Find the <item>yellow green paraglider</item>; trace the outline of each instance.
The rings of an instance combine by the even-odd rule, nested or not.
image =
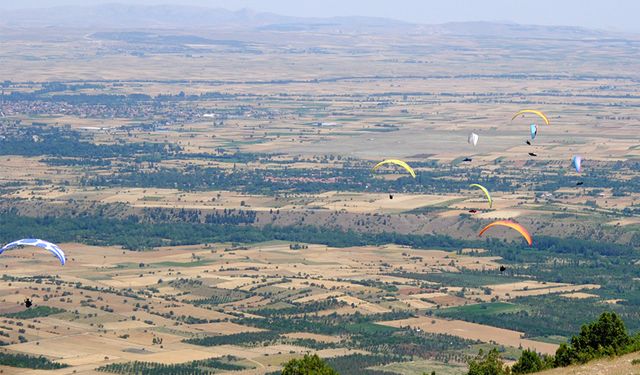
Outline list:
[[[550,123],[548,118],[543,112],[536,110],[529,109],[525,109],[518,112],[512,117],[512,121],[519,116],[523,114],[528,113],[534,114],[542,118],[547,125],[551,124]]]
[[[372,171],[375,171],[382,166],[388,164],[394,164],[399,166],[403,168],[412,175],[413,178],[416,178],[416,174],[414,170],[405,162],[401,160],[393,159],[389,159],[381,162],[375,165],[372,169]]]
[[[479,184],[471,184],[470,187],[473,187],[481,189],[484,193],[489,203],[489,207],[492,208],[492,199],[490,194],[488,190],[483,186]]]

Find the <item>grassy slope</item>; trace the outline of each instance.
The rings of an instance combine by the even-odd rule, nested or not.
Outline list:
[[[538,373],[536,375],[590,375],[594,374],[603,375],[625,375],[640,374],[640,365],[632,365],[631,362],[634,359],[640,359],[640,352],[637,352],[613,359],[605,359],[594,361],[584,365],[565,368],[560,368]]]

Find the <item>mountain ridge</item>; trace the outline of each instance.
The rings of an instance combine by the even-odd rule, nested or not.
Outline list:
[[[191,28],[210,28],[218,26],[248,26],[252,27],[283,23],[306,23],[310,24],[332,22],[338,24],[345,24],[349,22],[354,22],[367,25],[408,24],[404,22],[384,18],[368,17],[345,17],[311,18],[287,16],[264,12],[259,12],[248,9],[243,9],[235,11],[222,8],[176,5],[131,5],[120,3],[111,3],[89,6],[61,6],[46,8],[6,10],[0,12],[0,21],[4,26],[13,27],[55,26],[60,27],[108,27],[131,28],[170,28],[187,26]]]
[[[244,9],[235,11],[222,8],[212,8],[197,6],[173,5],[131,5],[120,3],[110,3],[97,5],[63,6],[44,8],[5,10],[0,13],[0,27],[9,28],[71,28],[100,30],[125,29],[135,30],[152,29],[213,30],[217,29],[289,32],[314,31],[321,30],[325,32],[360,31],[386,32],[391,31],[413,34],[417,33],[472,37],[499,36],[506,38],[533,37],[555,37],[562,35],[580,39],[618,37],[625,34],[573,26],[553,26],[525,25],[509,22],[474,21],[470,22],[451,22],[439,24],[416,24],[388,18],[351,16],[319,18],[295,17]]]

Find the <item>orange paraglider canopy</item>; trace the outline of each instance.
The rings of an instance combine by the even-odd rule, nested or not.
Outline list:
[[[532,244],[532,237],[528,231],[521,225],[515,222],[507,220],[500,220],[489,224],[485,227],[479,232],[479,236],[482,236],[485,231],[492,227],[497,226],[503,226],[508,227],[517,231],[525,238],[530,247]]]

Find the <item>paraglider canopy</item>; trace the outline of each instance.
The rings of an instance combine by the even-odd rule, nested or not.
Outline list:
[[[579,173],[581,172],[582,157],[578,155],[572,157],[572,164],[575,170]]]
[[[532,141],[536,137],[538,129],[536,124],[531,124],[530,127],[531,135],[531,137]]]
[[[476,146],[478,142],[479,138],[478,134],[474,133],[471,133],[468,137],[468,143],[473,144],[473,146]]]
[[[528,113],[534,114],[542,118],[547,125],[551,124],[550,123],[548,117],[542,112],[537,110],[529,109],[525,109],[518,112],[512,117],[512,121],[519,116]]]
[[[372,171],[375,171],[382,166],[388,164],[394,164],[399,166],[403,168],[408,172],[410,173],[413,178],[416,178],[416,174],[414,170],[405,162],[401,160],[393,159],[389,159],[381,162],[375,165],[372,169]]]
[[[62,265],[64,265],[66,261],[64,252],[56,245],[47,241],[42,240],[38,239],[22,239],[17,241],[12,242],[6,245],[0,249],[0,254],[7,250],[12,249],[16,247],[23,246],[33,246],[42,248],[49,251],[58,258]]]
[[[490,194],[488,190],[483,186],[479,184],[471,184],[470,187],[474,187],[479,189],[483,191],[488,201],[490,209],[491,207],[492,209],[492,199]]]
[[[530,246],[532,246],[532,238],[529,232],[521,225],[512,221],[506,220],[500,220],[489,224],[479,232],[478,236],[482,236],[487,230],[495,226],[502,226],[510,228],[515,230],[522,235]]]

